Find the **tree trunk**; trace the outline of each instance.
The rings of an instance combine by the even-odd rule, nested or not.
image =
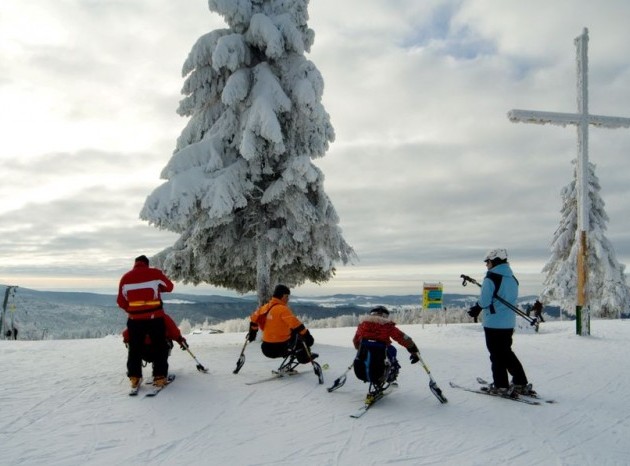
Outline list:
[[[261,306],[269,300],[271,296],[270,284],[271,262],[268,245],[268,240],[266,236],[266,224],[263,221],[258,227],[258,233],[257,262],[256,266],[257,272],[257,293],[259,306]]]

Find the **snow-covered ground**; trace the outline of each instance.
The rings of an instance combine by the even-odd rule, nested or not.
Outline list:
[[[329,363],[323,387],[307,366],[301,376],[254,385],[245,384],[267,376],[278,362],[262,357],[258,342],[249,345],[246,352],[247,361],[239,375],[232,374],[245,334],[197,334],[187,337],[194,355],[211,373],[198,373],[194,359],[176,347],[169,361],[178,379],[156,398],[127,397],[128,383],[124,375],[126,351],[119,337],[87,340],[41,341],[0,341],[0,465],[111,465],[115,464],[214,465],[477,465],[627,465],[630,461],[630,409],[626,401],[630,379],[627,360],[630,353],[630,321],[593,321],[591,337],[576,336],[574,322],[543,323],[540,333],[517,333],[514,348],[539,393],[557,399],[556,405],[532,406],[451,389],[448,380],[472,384],[477,375],[489,378],[490,370],[481,327],[475,324],[401,326],[415,339],[449,403],[441,405],[428,389],[428,377],[420,365],[411,366],[401,351],[400,388],[358,420],[348,417],[361,404],[367,388],[350,373],[345,387],[328,394],[326,387],[349,366],[355,353],[350,344],[354,328],[313,329],[321,364]]]

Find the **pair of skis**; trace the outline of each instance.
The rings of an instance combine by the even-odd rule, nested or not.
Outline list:
[[[150,391],[145,394],[145,397],[155,397],[158,393],[175,380],[176,377],[175,374],[169,374],[167,377],[167,384],[159,387],[155,386],[151,386]],[[136,387],[131,389],[128,396],[138,396],[142,382],[140,382]],[[152,384],[152,381],[147,381],[146,384]]]
[[[203,373],[208,374],[208,369],[200,363],[194,354],[193,354],[188,345],[184,340],[180,345],[181,345],[182,350],[186,350],[196,363],[196,367],[199,372]],[[167,384],[162,387],[153,387],[151,391],[146,394],[145,397],[153,397],[157,395],[165,386],[169,384],[175,379],[175,375],[172,374],[167,376]],[[131,389],[128,396],[137,396],[141,386],[141,382],[137,387]],[[147,381],[146,384],[152,384],[152,381]]]
[[[304,372],[299,372],[293,369],[288,371],[279,369],[272,371],[272,375],[269,377],[249,382],[246,382],[246,385],[253,385],[271,381],[282,378],[287,377],[292,377],[298,375],[306,373]],[[328,368],[328,365],[326,364],[322,367],[316,362],[312,361],[314,372],[317,376],[319,385],[324,383],[323,370]]]
[[[463,386],[450,381],[450,387],[474,393],[482,394],[487,396],[491,396],[497,398],[501,398],[530,405],[540,405],[544,403],[551,404],[557,402],[553,399],[545,398],[537,394],[524,395],[512,393],[510,394],[495,394],[488,391],[489,383],[481,377],[477,377],[477,382],[480,386],[476,387]]]
[[[364,402],[364,405],[357,409],[354,413],[350,414],[350,418],[359,418],[363,416],[372,406],[389,394],[390,394],[397,385],[395,384],[391,384],[383,390],[379,390],[373,393],[368,393]]]
[[[269,377],[249,382],[246,382],[246,385],[253,385],[262,383],[282,378],[287,377],[291,377],[303,374],[303,372],[299,372],[294,370],[285,372],[283,371],[274,370],[272,373],[273,375]]]
[[[392,383],[384,390],[379,390],[374,393],[368,393],[363,406],[359,408],[356,412],[349,416],[353,418],[358,418],[364,415],[374,404],[392,391],[398,384]],[[432,376],[430,370],[419,354],[418,355],[419,361],[429,377],[430,380],[429,385],[430,390],[440,403],[445,404],[449,401],[443,394],[437,383]],[[347,373],[353,368],[353,364],[351,364],[340,377],[334,380],[333,385],[326,389],[329,393],[338,389],[344,385],[347,379]]]

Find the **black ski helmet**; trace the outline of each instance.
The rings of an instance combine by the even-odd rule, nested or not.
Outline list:
[[[375,315],[385,317],[389,317],[389,313],[388,309],[381,305],[374,308],[370,311],[370,315]]]

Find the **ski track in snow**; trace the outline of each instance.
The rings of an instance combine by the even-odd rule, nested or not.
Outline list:
[[[428,326],[400,326],[415,339],[433,375],[449,402],[441,405],[429,390],[429,378],[420,365],[409,365],[407,352],[398,346],[401,365],[400,386],[357,420],[348,416],[361,406],[368,387],[348,371],[346,384],[331,394],[325,390],[345,371],[355,354],[350,342],[355,329],[313,329],[320,365],[329,364],[324,384],[320,386],[310,364],[298,367],[304,374],[247,386],[249,382],[268,377],[281,362],[262,357],[258,341],[247,346],[246,363],[238,375],[232,373],[242,345],[242,334],[190,335],[188,339],[198,359],[211,370],[207,375],[197,372],[194,360],[175,347],[169,365],[178,378],[155,398],[143,398],[149,387],[143,386],[138,397],[127,397],[128,381],[124,375],[126,351],[118,337],[89,340],[51,341],[0,341],[1,386],[0,413],[1,464],[49,465],[176,464],[283,465],[478,465],[499,464],[522,465],[627,465],[629,455],[630,413],[623,401],[630,381],[626,360],[630,343],[630,326],[623,321],[592,321],[592,337],[576,337],[573,322],[544,323],[540,333],[516,333],[513,346],[536,389],[558,403],[534,406],[481,396],[450,388],[448,380],[473,385],[477,376],[489,379],[490,369],[481,327],[473,325]]]

